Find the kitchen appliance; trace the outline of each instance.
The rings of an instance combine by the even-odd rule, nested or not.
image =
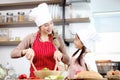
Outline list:
[[[96,62],[98,70],[99,73],[103,75],[106,75],[107,72],[111,70],[119,70],[119,64],[116,62],[109,60],[101,60],[103,61],[98,61]]]

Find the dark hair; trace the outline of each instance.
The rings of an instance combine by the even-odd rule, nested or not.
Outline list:
[[[86,51],[86,47],[84,45],[81,50],[81,52],[77,58],[76,60],[81,66],[82,64],[81,63],[81,59],[83,56],[83,55]],[[78,49],[72,56],[72,57],[76,55],[79,51],[81,49]]]
[[[56,47],[59,48],[60,46],[60,44],[57,38],[56,38],[58,34],[52,30],[52,35],[51,33],[53,41]]]

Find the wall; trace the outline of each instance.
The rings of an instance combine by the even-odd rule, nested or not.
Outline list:
[[[119,47],[120,43],[119,44],[120,36],[120,22],[119,24],[120,20],[120,4],[119,6],[120,0],[99,0],[95,1],[97,0],[92,0],[91,5],[91,10],[93,15],[95,26],[98,33],[99,31],[99,33],[101,37],[101,41],[98,43],[96,43],[95,52],[96,50],[97,56],[96,54],[96,59],[110,59],[114,61],[119,61],[120,53],[120,45]]]
[[[98,1],[94,0],[91,0],[91,6],[92,4],[91,8],[93,12],[107,12],[116,11],[120,11],[120,0],[96,0]]]
[[[112,11],[117,11],[120,9],[120,6],[117,4],[119,4],[119,0],[91,0],[91,4],[90,5],[88,4],[84,3],[80,4],[82,3],[75,3],[71,5],[73,5],[73,13],[77,13],[75,12],[74,11],[75,9],[78,13],[78,10],[80,10],[79,13],[85,14],[83,13],[88,13],[87,15],[91,17],[89,13],[93,12],[94,15],[94,12],[100,12],[107,11],[111,11],[112,8]],[[23,57],[24,58],[15,59],[11,59],[10,57],[10,53],[13,49],[14,48],[16,47],[14,46],[0,46],[0,64],[6,65],[8,61],[12,67],[13,66],[17,74],[26,73],[28,76],[29,74],[29,61],[28,61]],[[93,50],[97,52],[95,58],[96,56],[96,60],[103,59],[110,59],[118,61],[120,56],[119,51],[115,53],[114,52],[110,53],[104,52],[104,51],[108,46],[105,47],[103,51],[102,45],[96,44],[98,46]],[[22,40],[27,34],[28,34],[32,32],[35,32],[37,30],[37,26],[35,29],[35,27],[31,27],[27,28],[25,27],[23,27],[19,29],[17,28],[11,28],[9,29],[13,32],[11,33],[13,37],[17,36],[21,37]],[[71,35],[72,33],[73,35],[75,30],[79,30],[81,26],[82,27],[89,26],[90,23],[81,23],[83,24],[79,23],[72,23],[74,24],[70,24],[67,29],[71,31]],[[97,23],[99,22],[98,18],[94,18],[94,20],[98,22],[95,22],[95,27],[96,27],[97,31],[101,33],[102,32],[110,31],[108,26],[106,27],[105,28],[100,26],[98,27],[99,24]],[[69,47],[67,48],[69,55],[70,57],[76,49],[74,48],[74,44],[71,43]],[[6,0],[0,0],[1,3],[18,2],[21,2],[18,0],[10,0],[12,1]],[[118,30],[117,32],[119,32],[119,27],[115,27],[115,29],[112,25],[111,27],[111,31],[113,28],[115,31]],[[70,16],[71,17],[76,17],[76,16],[72,14],[71,16],[71,10],[68,9]],[[79,17],[83,17],[86,15],[79,15]],[[68,35],[65,37],[74,37],[72,36]],[[106,42],[101,42],[104,43],[109,42],[104,38]],[[91,5],[92,5],[91,10],[90,12],[90,6]],[[57,30],[61,29],[61,25]],[[33,1],[31,0],[24,0],[27,1]],[[106,7],[106,3],[108,6],[110,7]],[[114,40],[111,40],[111,42],[114,42]],[[16,13],[17,13],[17,11],[13,11]],[[112,38],[109,35],[110,39]],[[116,47],[117,42],[116,44],[114,44]],[[91,20],[93,21],[92,17]],[[3,13],[5,12],[3,11],[2,11]],[[28,13],[28,11],[25,12]],[[103,19],[101,18],[100,18],[101,20]],[[120,19],[116,20],[119,21],[119,20]],[[109,43],[106,44],[109,45]],[[113,5],[115,6],[110,6]],[[109,1],[109,5],[108,3]],[[102,4],[102,8],[101,6]],[[111,19],[113,19],[112,17]],[[60,31],[59,33],[61,33]],[[119,36],[118,34],[117,36]],[[117,46],[116,48],[118,48]],[[118,24],[119,26],[119,23]],[[101,51],[103,52],[100,52]]]

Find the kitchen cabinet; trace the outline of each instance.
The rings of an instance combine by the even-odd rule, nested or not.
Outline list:
[[[12,3],[8,3],[0,4],[0,8],[1,12],[3,10],[7,10],[22,9],[27,9],[35,7],[39,4],[45,2],[49,4],[58,4],[64,6],[62,4],[62,0],[43,0],[45,1],[40,1],[28,2],[24,2]],[[54,24],[57,25],[68,25],[70,23],[81,23],[90,22],[89,17],[85,17],[87,18],[70,18],[64,19],[66,18],[62,19],[53,19]],[[0,28],[4,28],[2,27],[6,28],[19,27],[24,27],[22,26],[26,27],[30,27],[35,26],[35,23],[32,21],[25,21],[21,22],[13,21],[14,22],[6,23],[7,22],[0,23]],[[4,46],[2,45],[7,46],[12,45],[16,45],[21,41],[7,41],[5,42],[0,42],[0,46]],[[64,41],[70,42],[73,40],[71,39],[67,39]],[[65,3],[64,7],[65,6],[70,4],[69,3]],[[66,24],[63,24],[63,19],[65,22],[64,23]],[[63,16],[65,15],[63,14],[62,14]]]

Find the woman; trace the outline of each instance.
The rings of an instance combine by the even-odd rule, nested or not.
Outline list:
[[[96,40],[97,36],[96,32],[95,31],[92,27],[89,26],[85,28],[81,28],[81,30],[79,30],[75,36],[74,42],[75,46],[78,50],[73,54],[70,62],[69,70],[69,74],[68,78],[75,78],[75,75],[79,72],[83,71],[87,71],[88,69],[88,71],[92,70],[98,72],[95,61],[94,56],[95,55],[91,52],[90,48],[91,50],[91,46],[93,46],[93,42]]]
[[[39,7],[34,8],[30,14],[30,15],[34,20],[39,29],[36,33],[33,33],[24,38],[21,42],[11,53],[11,57],[14,58],[19,58],[24,56],[34,64],[38,71],[39,70],[40,70],[44,68],[47,68],[51,70],[55,70],[54,69],[56,62],[57,61],[61,61],[66,64],[69,64],[69,57],[66,53],[66,49],[64,43],[62,39],[59,35],[54,33],[53,30],[53,24],[51,16],[48,9],[48,5],[45,3],[43,3],[38,6]],[[34,73],[33,72],[34,70],[32,66],[30,68],[30,77],[34,77]]]

